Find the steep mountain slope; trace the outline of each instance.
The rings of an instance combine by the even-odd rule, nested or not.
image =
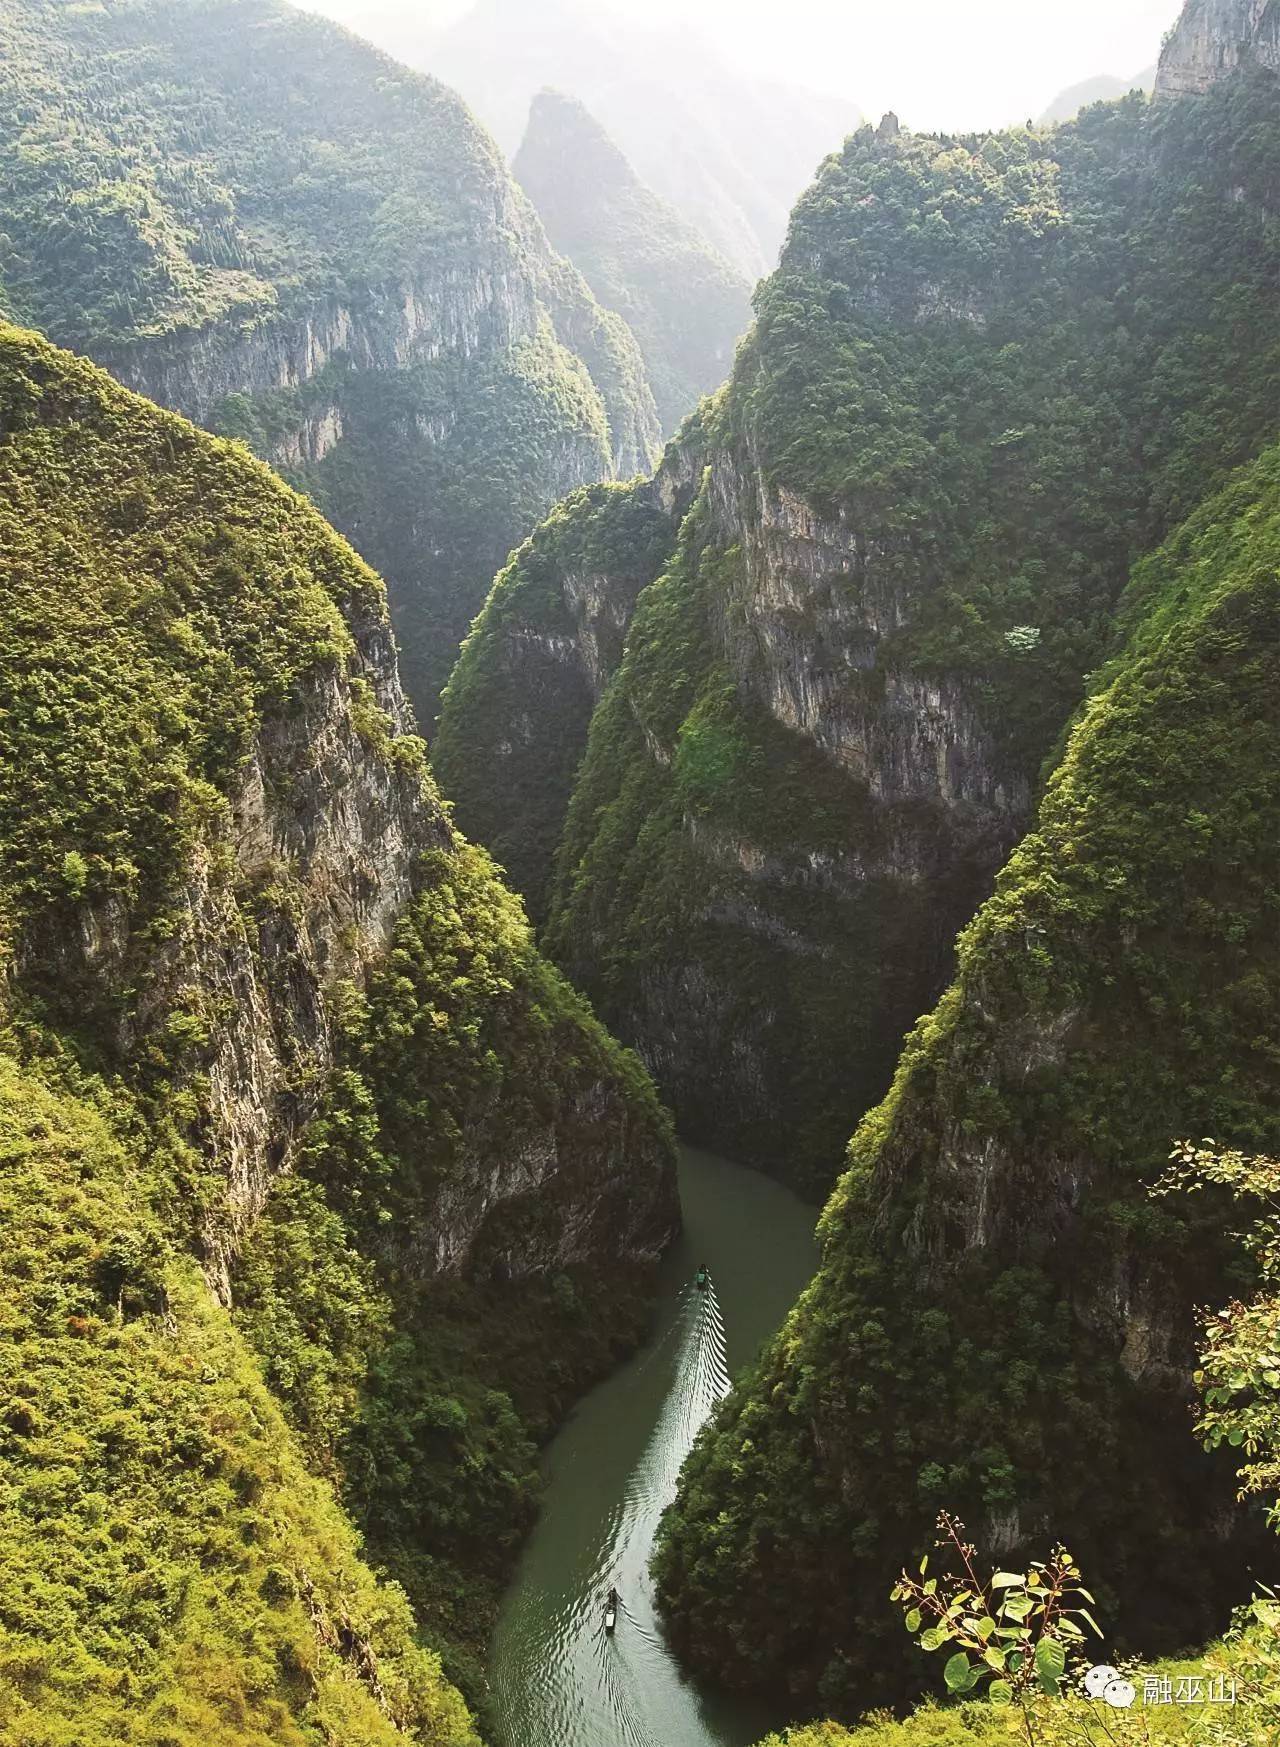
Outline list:
[[[1031,817],[1041,769],[1103,653],[1127,570],[1219,479],[1273,436],[1280,378],[1275,77],[1257,69],[1193,105],[1150,105],[1135,95],[1052,134],[1015,132],[963,141],[902,134],[891,121],[853,137],[798,207],[782,268],[758,295],[758,319],[726,393],[702,419],[707,471],[668,568],[639,598],[620,669],[598,707],[565,823],[561,776],[546,789],[546,814],[528,832],[519,875],[539,900],[549,878],[545,849],[559,837],[547,939],[552,951],[656,1072],[686,1131],[823,1191],[835,1176],[847,1132],[888,1087],[901,1037],[947,982],[953,941]],[[471,817],[486,839],[505,803],[527,818],[531,747],[566,736],[534,676],[552,634],[572,639],[582,569],[576,559],[561,572],[544,565],[521,606],[507,577],[478,626],[444,718],[450,783],[462,797],[489,796]],[[592,598],[627,600],[630,589],[593,574]]]
[[[736,343],[750,322],[750,287],[678,213],[641,184],[622,154],[578,101],[546,90],[535,96],[528,127],[512,170],[534,204],[555,248],[580,269],[598,301],[626,321],[641,349],[661,421],[667,434],[728,376]]]
[[[702,419],[694,416],[670,446],[654,479],[594,487],[570,496],[510,559],[465,644],[444,696],[439,732],[432,746],[433,766],[455,806],[461,828],[491,849],[540,924],[546,919],[556,852],[594,712],[620,665],[637,598],[664,571],[675,549],[679,529],[700,484],[705,458]]]
[[[509,153],[517,151],[535,93],[550,86],[579,99],[618,145],[644,185],[671,204],[750,283],[774,268],[792,204],[826,153],[835,150],[860,117],[851,106],[829,95],[745,79],[726,65],[696,26],[678,31],[654,30],[576,0],[479,0],[463,18],[442,32],[402,43],[403,57],[459,89]]]
[[[527,203],[459,99],[327,24],[270,0],[126,0],[108,7],[0,0],[0,296],[16,317],[97,358],[129,385],[207,425],[242,436],[309,492],[388,576],[412,695],[427,718],[485,588],[512,545],[571,487],[648,466],[659,431],[640,356],[622,322],[598,306],[579,275],[553,253]]]
[[[889,1099],[857,1131],[847,1173],[824,1215],[822,1267],[754,1377],[735,1394],[692,1457],[664,1532],[659,1575],[678,1640],[700,1665],[737,1684],[786,1686],[851,1718],[894,1683],[909,1644],[884,1601],[897,1570],[926,1549],[939,1506],[960,1511],[986,1552],[1006,1565],[1028,1545],[1068,1536],[1118,1642],[1170,1649],[1207,1638],[1245,1592],[1246,1524],[1231,1512],[1235,1464],[1201,1455],[1187,1421],[1197,1306],[1229,1297],[1221,1207],[1152,1202],[1146,1193],[1178,1136],[1210,1134],[1266,1151],[1280,1136],[1275,1090],[1280,1047],[1280,711],[1280,451],[1271,450],[1207,504],[1136,575],[1124,608],[1129,643],[1097,683],[1050,785],[1039,819],[961,943],[959,979],[910,1039]]]
[[[78,1715],[77,1743],[168,1740],[470,1741],[465,1712],[418,1650],[405,1603],[362,1568],[339,1498],[408,1589],[422,1625],[472,1687],[494,1591],[530,1511],[537,1481],[534,1443],[634,1331],[650,1269],[678,1219],[668,1125],[642,1073],[534,950],[519,907],[448,822],[406,721],[381,585],[317,514],[241,448],[207,437],[31,335],[0,328],[0,911],[6,1239],[11,1260],[0,1299],[0,1358],[12,1398],[0,1421],[0,1656],[18,1684],[0,1700],[21,1719]],[[610,1317],[594,1315],[607,1279]]]

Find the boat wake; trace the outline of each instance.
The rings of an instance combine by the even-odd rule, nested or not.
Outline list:
[[[723,1316],[712,1282],[684,1288],[679,1309],[663,1337],[635,1368],[636,1379],[665,1363],[671,1379],[647,1445],[628,1478],[622,1497],[608,1514],[580,1590],[558,1609],[548,1608],[548,1596],[531,1596],[530,1626],[514,1676],[522,1690],[520,1740],[506,1733],[509,1710],[500,1684],[498,1730],[507,1747],[665,1747],[680,1713],[696,1716],[697,1700],[681,1678],[662,1634],[649,1566],[661,1515],[675,1497],[679,1474],[698,1434],[730,1387]],[[614,1632],[605,1630],[606,1597],[616,1584],[619,1611]]]

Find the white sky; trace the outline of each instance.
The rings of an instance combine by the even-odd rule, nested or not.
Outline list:
[[[1102,72],[1129,79],[1155,61],[1163,33],[1175,22],[1181,0],[583,0],[594,11],[626,14],[635,21],[698,29],[712,38],[721,54],[745,70],[847,95],[873,118],[891,107],[916,129],[994,127],[1040,113],[1060,89]],[[299,0],[376,38],[381,14],[441,23],[468,9],[466,0]]]

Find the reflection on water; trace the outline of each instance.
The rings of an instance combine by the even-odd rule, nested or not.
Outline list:
[[[549,1450],[546,1506],[505,1602],[493,1647],[492,1672],[501,1747],[749,1747],[774,1719],[699,1691],[682,1673],[664,1643],[648,1567],[657,1525],[697,1432],[729,1386],[730,1373],[756,1354],[812,1272],[814,1210],[765,1177],[686,1148],[680,1166],[685,1235],[664,1267],[662,1316],[650,1345],[585,1400]],[[604,1632],[605,1599],[611,1584],[619,1589],[622,1608],[614,1636]],[[695,1272],[704,1261],[710,1268],[710,1288],[698,1291]]]

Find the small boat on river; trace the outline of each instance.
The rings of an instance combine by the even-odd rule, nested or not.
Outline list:
[[[695,1280],[696,1289],[701,1292],[707,1291],[710,1286],[710,1276],[708,1267],[704,1264],[699,1267]]]
[[[616,1628],[619,1606],[619,1598],[617,1588],[611,1587],[607,1597],[605,1616],[605,1631],[607,1635],[613,1635]]]

